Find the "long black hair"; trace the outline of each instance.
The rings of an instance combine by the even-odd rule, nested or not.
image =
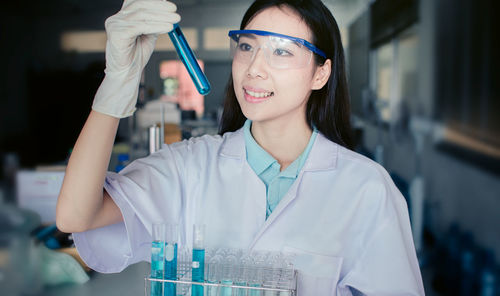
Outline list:
[[[309,27],[312,33],[312,43],[326,53],[332,64],[331,73],[328,81],[322,89],[312,91],[307,103],[306,118],[310,127],[316,127],[327,139],[352,150],[352,143],[350,121],[350,109],[349,96],[345,68],[345,59],[338,26],[333,16],[327,7],[319,0],[256,0],[246,12],[239,27],[243,30],[253,17],[261,11],[270,7],[288,7],[295,11]],[[221,135],[229,131],[234,131],[242,127],[246,119],[237,101],[233,84],[232,75],[230,75],[226,90],[223,112],[219,131]],[[325,58],[315,54],[315,62],[319,65],[323,65]]]

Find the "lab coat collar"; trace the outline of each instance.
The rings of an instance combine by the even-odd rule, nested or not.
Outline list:
[[[336,168],[339,148],[339,145],[331,141],[325,137],[322,133],[318,132],[318,134],[303,168],[303,171],[311,171],[332,170]]]
[[[319,132],[316,139],[305,163],[302,171],[312,171],[331,170],[336,168],[339,146],[339,145],[329,140]],[[224,157],[246,161],[244,132],[243,127],[234,132],[224,134],[225,140],[222,144],[220,155]]]
[[[225,139],[222,144],[219,154],[224,157],[235,159],[246,160],[245,139],[244,141],[243,127],[233,132],[228,132],[224,134]]]

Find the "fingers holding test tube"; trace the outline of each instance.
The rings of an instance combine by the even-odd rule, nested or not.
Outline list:
[[[122,118],[132,115],[135,109],[141,75],[154,49],[158,34],[169,33],[180,20],[180,15],[176,13],[176,6],[172,2],[155,0],[125,0],[120,11],[106,20],[105,24],[107,36],[106,51],[106,75],[94,99],[93,110],[115,117]]]

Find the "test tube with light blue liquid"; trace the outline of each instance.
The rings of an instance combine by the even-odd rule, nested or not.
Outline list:
[[[236,274],[235,275],[235,285],[238,286],[247,286],[248,284],[249,272],[250,258],[246,257],[241,257],[235,269]],[[240,288],[236,288],[233,294],[237,294],[234,296],[247,296],[247,289]]]
[[[205,95],[209,93],[211,88],[209,82],[198,63],[196,58],[194,54],[182,32],[178,24],[174,24],[174,27],[172,31],[168,33],[169,36],[176,50],[179,57],[183,63],[189,74],[197,90],[200,94]]]
[[[221,284],[229,286],[233,286],[233,279],[235,276],[235,269],[237,260],[235,256],[232,254],[230,254],[225,257],[224,263],[222,267],[222,277]],[[222,286],[220,290],[220,292],[221,296],[232,296],[233,294],[233,288],[231,287]]]
[[[193,225],[193,236],[192,271],[192,282],[198,282],[203,283],[204,281],[205,251],[205,242],[204,238],[205,234],[205,225]],[[192,296],[204,296],[204,286],[200,285],[192,284]]]
[[[166,227],[165,240],[164,263],[165,266],[164,279],[169,280],[177,280],[177,261],[178,243],[177,245],[178,237],[178,226],[175,224],[167,224]],[[176,296],[176,283],[166,282],[164,289],[164,296]]]
[[[157,279],[162,280],[164,275],[164,262],[165,228],[165,224],[161,223],[154,223],[152,226],[152,237],[151,260],[151,279]],[[150,296],[163,296],[163,282],[159,281],[151,281]]]

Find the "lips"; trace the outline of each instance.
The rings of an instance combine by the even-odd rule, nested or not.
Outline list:
[[[244,90],[244,92],[245,100],[252,103],[256,103],[264,101],[268,99],[274,95],[274,92],[265,90],[252,88],[252,89],[246,87],[242,89]]]

